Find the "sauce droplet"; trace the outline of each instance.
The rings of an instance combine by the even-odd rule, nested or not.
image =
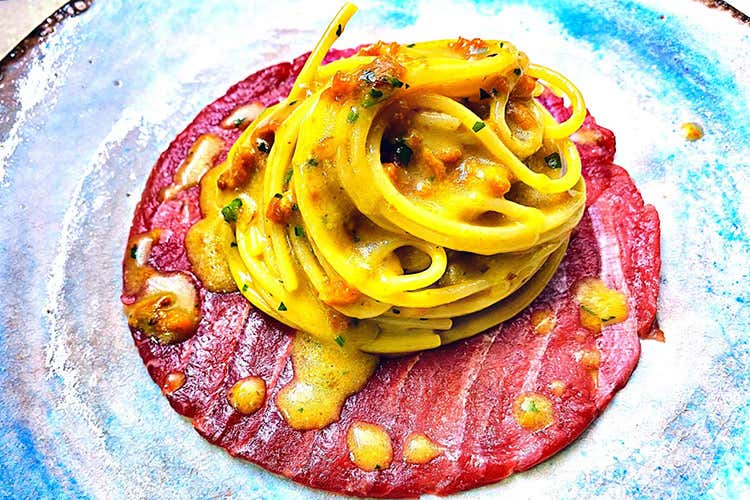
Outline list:
[[[366,354],[350,343],[339,345],[333,342],[325,343],[302,332],[297,332],[292,342],[292,359],[294,371],[294,379],[280,390],[276,398],[276,404],[288,425],[297,430],[305,430],[320,429],[338,420],[346,398],[360,390],[374,370],[377,363],[377,357]]]
[[[393,454],[391,440],[389,436],[381,426],[366,422],[359,421],[353,423],[350,427],[347,433],[347,444],[350,454],[350,458],[353,463],[362,470],[369,471],[381,470],[389,467],[392,461]]]
[[[561,380],[552,380],[548,385],[548,387],[553,394],[558,397],[562,396],[565,391],[567,387],[567,384]]]
[[[256,102],[250,104],[241,106],[236,108],[221,122],[220,126],[225,129],[238,129],[243,130],[259,116],[265,108],[263,104]]]
[[[579,304],[579,317],[581,325],[588,330],[595,333],[600,332],[603,326],[614,324],[624,321],[628,316],[628,310],[625,296],[622,292],[610,289],[600,279],[590,278],[579,283],[576,288],[576,299]]]
[[[536,393],[524,393],[517,397],[513,405],[513,414],[514,418],[521,427],[532,432],[538,431],[550,426],[555,421],[554,413],[551,401],[543,395]]]
[[[404,459],[407,463],[416,464],[426,464],[442,454],[442,448],[423,433],[411,433],[407,438],[405,442],[403,451]]]
[[[186,375],[182,372],[173,371],[167,374],[162,385],[162,393],[166,395],[172,395],[184,385],[186,381]]]
[[[553,330],[556,325],[556,317],[553,311],[549,309],[541,309],[533,312],[531,318],[532,325],[536,333],[540,335],[547,335]]]
[[[232,407],[241,414],[248,415],[254,413],[262,407],[265,401],[266,393],[266,386],[264,380],[255,376],[251,376],[238,380],[227,393],[227,397]]]
[[[185,159],[175,172],[173,179],[173,184],[163,189],[160,195],[161,200],[166,200],[174,197],[181,191],[189,188],[198,184],[202,178],[213,166],[216,157],[220,154],[224,147],[224,141],[217,136],[210,134],[205,134],[200,136],[190,148]]]
[[[700,139],[704,136],[704,132],[702,128],[698,123],[692,122],[686,122],[681,125],[681,129],[685,138],[689,141],[696,141]]]

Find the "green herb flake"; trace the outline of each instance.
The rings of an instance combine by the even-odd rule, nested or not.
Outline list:
[[[493,54],[488,54],[487,56],[488,58],[495,57],[499,54],[495,53],[491,53]]]
[[[271,149],[269,144],[266,140],[262,139],[258,138],[260,139],[257,139],[257,149],[261,152],[266,153],[270,152],[270,148]]]
[[[395,307],[393,307],[392,310],[393,313],[398,315],[399,313],[400,315],[400,309],[399,309]]]
[[[351,372],[348,370],[343,370],[341,373],[342,376],[345,376],[349,374]]]
[[[500,42],[499,46],[501,47],[499,48],[503,48],[504,46],[504,42]]]
[[[304,407],[299,407],[298,410],[299,413],[303,413],[304,411]]]
[[[354,235],[353,233],[352,239],[354,243],[359,243],[361,240],[359,236],[355,233]]]
[[[289,169],[285,174],[283,181],[284,185],[288,185],[293,175],[293,170],[291,169]]]
[[[477,133],[484,128],[485,128],[486,124],[482,121],[477,121],[472,127],[473,132]]]
[[[236,242],[234,241],[233,241],[230,243],[230,247],[235,248],[238,246]]]
[[[242,292],[247,292],[249,288],[248,284],[243,284],[242,288]]]
[[[283,302],[280,302],[280,303],[277,309],[279,310],[277,311],[281,311],[283,312],[288,310],[286,306]]]
[[[315,158],[309,158],[305,163],[305,165],[310,167],[314,167],[319,165],[319,160],[318,160]]]
[[[525,412],[537,413],[539,411],[534,400],[530,398],[526,398],[523,403],[522,408]]]
[[[347,122],[351,124],[355,123],[357,120],[359,115],[355,108],[351,108],[349,113],[347,117]]]
[[[409,43],[411,44],[407,44],[406,47],[411,48],[415,46],[417,44],[413,43]]]
[[[404,86],[405,89],[409,89],[410,87],[411,86],[407,83],[405,83]]]
[[[300,226],[294,226],[294,232],[295,236],[300,237],[305,237],[306,235],[304,228]]]
[[[491,94],[484,90],[485,89],[480,88],[479,96],[480,100],[482,100],[487,99],[491,97]]]
[[[549,168],[556,169],[560,169],[562,166],[562,161],[559,153],[555,152],[544,158],[545,163]]]
[[[379,90],[372,88],[371,90],[370,88],[369,95],[372,96],[374,98],[380,98],[383,96],[383,92]]]
[[[520,76],[522,72],[520,68],[515,68],[513,71],[516,76]]]
[[[380,464],[376,464],[375,466],[375,470],[379,470],[381,469],[381,465]]]
[[[298,203],[293,203],[292,206],[292,210],[294,211],[298,211],[299,209],[298,205],[296,204]]]
[[[221,210],[222,215],[227,222],[236,222],[241,208],[243,204],[241,198],[236,198],[233,200]]]
[[[274,198],[281,199],[283,198],[283,195],[280,193],[276,193],[272,196],[274,196]]]
[[[390,79],[390,83],[392,87],[396,88],[400,88],[404,86],[404,82],[403,82],[399,79],[395,77],[393,77]]]
[[[138,248],[137,245],[132,245],[130,248],[130,256],[132,259],[136,259],[137,257],[137,252]]]
[[[586,306],[582,304],[581,303],[580,308],[585,312],[594,316],[598,316],[597,315],[593,310]]]
[[[343,28],[341,24],[338,24],[336,32],[336,35],[340,37],[343,31]]]
[[[235,128],[239,128],[247,118],[243,117],[242,118],[238,118],[232,121]]]
[[[335,337],[334,340],[340,347],[343,347],[345,343],[345,339],[341,336],[339,335]]]
[[[295,100],[294,100],[290,102],[289,101],[288,106],[293,106],[299,101]]]

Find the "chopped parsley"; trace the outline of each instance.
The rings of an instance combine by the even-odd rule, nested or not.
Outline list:
[[[241,198],[236,198],[233,200],[221,210],[222,215],[227,222],[236,222],[238,217],[239,212],[243,204]]]
[[[270,152],[271,147],[269,143],[266,140],[259,138],[257,140],[257,149],[261,152],[266,153]]]
[[[520,68],[515,68],[513,71],[516,76],[520,76],[522,72]]]
[[[305,163],[306,166],[310,166],[314,167],[319,165],[319,160],[318,160],[315,158],[309,158]]]
[[[294,232],[295,236],[300,237],[305,237],[306,235],[304,228],[300,226],[294,226]]]
[[[243,292],[247,292],[249,288],[248,284],[243,284],[242,289]]]
[[[357,243],[361,241],[359,236],[355,233],[352,235],[352,239],[354,243]]]
[[[395,77],[393,77],[390,79],[390,83],[392,87],[396,88],[400,88],[404,86],[404,82],[403,82],[399,79]]]
[[[495,53],[494,53],[487,55],[488,58],[493,57],[495,57],[499,54]]]
[[[560,169],[562,166],[562,161],[559,153],[555,152],[544,158],[545,163],[549,168],[556,169]]]
[[[279,310],[277,311],[281,311],[283,312],[288,310],[286,306],[283,302],[280,302],[280,303],[277,309]]]
[[[347,122],[351,124],[355,123],[357,120],[359,115],[355,108],[351,108],[349,113],[347,117]]]
[[[411,48],[415,46],[417,44],[413,43],[409,43],[411,44],[407,44],[406,47]]]
[[[288,106],[292,106],[296,104],[298,101],[296,100],[294,100],[290,102],[289,101]]]
[[[343,347],[345,343],[345,339],[341,336],[339,335],[335,337],[334,340],[340,347]]]
[[[477,133],[478,132],[484,128],[485,128],[486,124],[482,121],[477,121],[472,127],[473,132]]]
[[[400,309],[399,309],[395,307],[393,307],[392,310],[393,313],[396,314],[400,314]]]
[[[234,241],[233,241],[230,243],[230,247],[235,248],[238,246],[236,242]]]
[[[130,256],[132,259],[136,259],[137,257],[137,249],[138,251],[137,245],[132,245],[130,248]]]
[[[247,118],[243,117],[241,118],[235,118],[237,119],[233,120],[233,124],[235,128],[239,128]]]
[[[299,413],[303,413],[304,411],[304,407],[299,407],[298,410]]]
[[[336,32],[336,35],[340,37],[343,32],[343,28],[341,24],[338,24]]]
[[[288,185],[293,175],[293,170],[291,169],[289,169],[285,174],[283,182],[286,185]]]
[[[480,87],[480,91],[479,96],[480,94],[480,100],[482,100],[487,99],[491,97],[490,93],[481,88]]]

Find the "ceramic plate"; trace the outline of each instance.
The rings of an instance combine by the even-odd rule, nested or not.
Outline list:
[[[133,211],[154,161],[199,110],[248,73],[307,51],[338,7],[338,2],[252,2],[247,0],[158,2],[112,0],[105,2],[71,2],[81,13],[43,28],[20,50],[0,63],[0,274],[4,288],[0,302],[0,479],[0,496],[138,498],[238,496],[248,498],[327,497],[238,460],[205,442],[169,405],[149,378],[134,347],[119,302],[120,264]],[[659,318],[667,342],[644,341],[642,359],[631,380],[595,424],[563,452],[539,466],[494,485],[457,496],[467,498],[698,496],[739,497],[750,494],[750,263],[750,145],[750,31],[746,18],[694,1],[425,1],[417,2],[365,2],[337,45],[344,48],[379,38],[406,42],[460,35],[510,39],[536,62],[559,69],[580,87],[594,116],[618,135],[617,162],[629,168],[647,202],[655,204],[662,218],[663,271]],[[686,142],[679,125],[696,121],[706,130],[704,139]]]

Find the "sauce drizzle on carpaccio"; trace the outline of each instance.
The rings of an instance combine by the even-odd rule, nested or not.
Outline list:
[[[344,400],[337,419],[322,430],[298,431],[285,422],[278,397],[300,372],[292,361],[299,334],[291,342],[289,329],[251,309],[239,294],[210,292],[201,280],[196,288],[201,320],[194,334],[175,344],[162,344],[134,327],[133,336],[150,373],[178,412],[192,418],[199,433],[236,455],[311,486],[348,494],[387,497],[412,496],[424,493],[445,494],[496,481],[538,463],[571,442],[589,424],[627,380],[639,357],[638,334],[647,335],[654,321],[659,270],[658,217],[652,207],[645,206],[625,171],[612,164],[615,137],[588,117],[576,141],[583,158],[589,204],[597,203],[599,218],[608,216],[609,238],[619,239],[621,261],[602,263],[598,243],[600,236],[587,215],[575,232],[558,274],[528,311],[490,331],[433,352],[382,360],[363,387]],[[271,104],[286,95],[302,60],[272,67],[248,78],[200,114],[157,163],[135,216],[127,254],[134,243],[148,247],[138,237],[155,229],[168,236],[151,235],[149,255],[136,267],[125,258],[125,304],[133,305],[139,286],[151,271],[164,274],[177,273],[192,281],[195,273],[185,250],[185,233],[200,217],[198,188],[186,188],[162,203],[158,194],[167,187],[194,142],[203,134],[214,134],[230,145],[240,133],[240,128],[223,128],[220,123],[243,103]],[[629,311],[624,322],[603,324],[599,333],[582,326],[574,285],[589,279],[601,279],[602,265],[619,266],[628,287],[622,291],[607,281],[603,286],[624,294]],[[383,431],[391,447],[390,462],[383,438],[378,452],[355,464],[346,437],[365,423]],[[228,396],[233,386],[249,376],[264,380],[265,392],[262,405],[249,415],[239,412]],[[423,433],[440,448],[440,454],[425,463],[408,460],[417,433]],[[541,98],[557,118],[566,116],[561,99],[545,94]],[[446,398],[446,391],[455,386],[459,391]],[[546,332],[549,317],[555,318],[552,329]],[[227,152],[223,151],[213,161],[222,162]],[[612,214],[600,208],[605,201]]]

